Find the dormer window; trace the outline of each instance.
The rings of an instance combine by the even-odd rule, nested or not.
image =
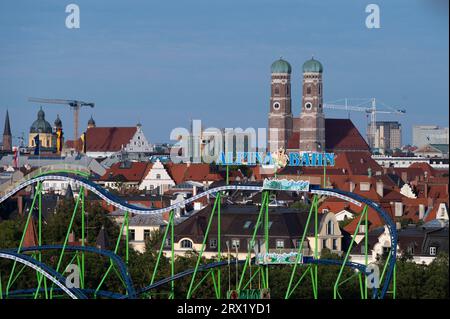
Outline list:
[[[182,240],[180,245],[182,249],[183,248],[189,249],[192,248],[193,245],[191,244],[193,244],[191,240],[185,239],[183,240]]]
[[[334,233],[334,224],[332,220],[329,220],[327,224],[327,235],[333,235]]]
[[[430,255],[434,255],[432,256],[436,255],[437,251],[437,247],[431,246],[430,249]]]

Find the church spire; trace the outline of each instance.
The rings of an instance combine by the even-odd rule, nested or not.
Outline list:
[[[9,113],[7,109],[6,115],[4,128],[4,132],[3,135],[11,136],[11,130],[10,126]]]
[[[4,128],[3,139],[3,151],[11,152],[12,150],[12,137],[8,110],[7,109],[6,115]]]

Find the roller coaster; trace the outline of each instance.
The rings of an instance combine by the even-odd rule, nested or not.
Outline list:
[[[218,299],[224,298],[221,286],[221,268],[232,265],[240,265],[240,278],[236,286],[236,292],[245,290],[258,273],[262,279],[262,289],[269,289],[269,268],[273,265],[266,263],[259,263],[249,248],[245,259],[225,259],[221,250],[221,225],[220,209],[223,195],[230,191],[239,191],[262,192],[262,199],[250,246],[254,246],[258,231],[264,231],[265,252],[269,252],[269,199],[271,190],[258,185],[226,185],[208,189],[203,192],[164,208],[151,209],[129,204],[89,179],[89,173],[84,169],[76,167],[51,167],[38,170],[0,191],[0,205],[20,191],[28,187],[34,187],[33,199],[28,213],[19,247],[12,249],[0,249],[0,259],[13,260],[13,265],[6,286],[2,288],[0,276],[0,298],[52,298],[60,294],[73,299],[97,298],[130,299],[142,298],[157,288],[170,284],[169,298],[193,298],[196,290],[208,275],[212,275],[215,295]],[[311,185],[309,192],[312,196],[311,205],[304,230],[295,253],[295,261],[283,267],[290,268],[290,280],[284,297],[289,299],[308,273],[310,277],[314,299],[319,297],[317,266],[322,265],[332,265],[340,267],[333,288],[334,299],[342,298],[339,292],[339,286],[350,278],[342,280],[342,275],[345,268],[352,269],[359,282],[359,286],[362,299],[384,299],[390,291],[395,299],[396,287],[396,258],[397,236],[396,226],[389,215],[376,203],[354,193]],[[343,259],[325,259],[319,257],[318,246],[318,209],[319,197],[331,197],[339,198],[362,208],[357,226]],[[153,272],[151,282],[145,287],[139,289],[135,288],[127,267],[129,256],[129,214],[151,215],[166,225],[161,246],[157,252],[157,260]],[[195,267],[175,274],[174,234],[175,210],[206,196],[212,196],[215,200],[208,221],[202,245],[198,252]],[[60,245],[42,245],[42,204],[43,182],[56,180],[73,183],[79,186],[79,192],[66,234],[64,242]],[[90,191],[107,203],[125,212],[114,252],[86,245],[85,197],[86,191]],[[376,212],[383,221],[389,232],[391,245],[379,281],[379,287],[370,287],[372,291],[369,297],[368,279],[373,270],[368,267],[368,208]],[[96,289],[85,289],[85,253],[104,256],[109,259],[110,265]],[[80,269],[80,287],[71,287],[63,275],[63,257],[69,252],[74,252]],[[214,215],[217,217],[217,256],[214,262],[202,264],[202,260]],[[24,268],[30,268],[36,271],[38,286],[33,288],[17,290],[11,290],[15,282]],[[350,261],[350,252],[355,244],[355,238],[360,225],[364,225],[364,251],[365,263],[358,263]],[[25,234],[35,208],[38,208],[38,246],[24,247]],[[112,269],[117,269],[124,287],[125,294],[100,289]],[[69,235],[73,228],[74,217],[81,209],[81,246],[68,245]],[[155,281],[163,251],[170,256],[171,276]],[[314,225],[314,248],[311,256],[303,256],[302,251],[309,226]],[[191,277],[187,296],[174,296],[174,286],[176,281],[185,277]],[[50,250],[60,251],[56,270],[42,262],[42,252]],[[125,243],[125,254],[124,259],[117,254],[120,242]],[[247,272],[252,266],[257,269],[250,278],[246,279]],[[298,268],[306,269],[299,279]],[[200,280],[196,280],[199,273],[207,273]],[[22,269],[16,273],[17,264],[22,264]],[[169,213],[168,221],[163,218],[163,213]],[[52,282],[48,287],[47,279]]]

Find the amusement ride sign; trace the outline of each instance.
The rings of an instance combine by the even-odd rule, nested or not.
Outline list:
[[[256,259],[254,263],[263,265],[278,264],[295,264],[296,262],[300,264],[303,263],[302,253],[299,257],[298,256],[298,253],[294,252],[289,252],[291,253],[260,253],[256,255]],[[297,262],[297,256],[298,260]]]
[[[295,166],[316,167],[331,166],[335,165],[335,153],[305,152],[291,152],[287,154],[281,149],[278,151],[273,153],[267,152],[268,153],[262,152],[221,152],[217,160],[217,164],[222,165],[272,165],[281,168],[287,166]]]

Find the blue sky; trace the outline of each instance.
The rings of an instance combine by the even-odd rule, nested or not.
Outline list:
[[[13,133],[17,136],[28,130],[36,115],[38,105],[27,102],[27,97],[74,98],[96,102],[95,109],[85,109],[81,112],[80,127],[85,129],[88,118],[93,114],[98,126],[131,126],[140,121],[150,142],[169,141],[169,133],[175,126],[189,127],[189,119],[201,119],[206,127],[266,127],[269,106],[270,64],[281,55],[293,66],[293,110],[297,116],[300,111],[301,83],[301,64],[313,55],[324,64],[324,98],[328,101],[349,97],[376,97],[386,104],[406,108],[406,116],[379,116],[380,120],[398,120],[402,123],[405,143],[411,142],[412,124],[435,124],[448,126],[449,84],[448,2],[444,0],[357,0],[353,1],[245,0],[134,1],[72,0],[9,0],[0,2],[0,124],[3,125],[5,110],[9,108]],[[44,107],[47,119],[51,124],[59,113],[68,138],[72,138],[72,115],[67,106],[49,105]],[[65,7],[70,3],[78,3],[81,13],[81,29],[70,30],[65,27]],[[368,30],[365,26],[365,6],[370,3],[379,4],[381,12],[381,28]],[[354,113],[350,116],[364,134],[366,123],[365,114]],[[327,111],[326,117],[347,117],[345,112]]]

